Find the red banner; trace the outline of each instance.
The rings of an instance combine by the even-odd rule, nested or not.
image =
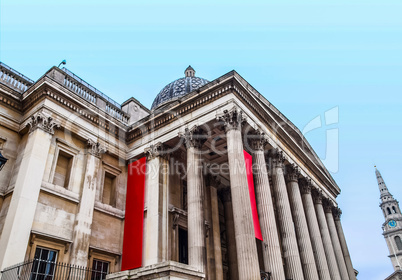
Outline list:
[[[248,184],[251,206],[253,218],[254,229],[255,233],[255,237],[260,240],[263,240],[261,231],[260,226],[257,209],[256,204],[255,193],[253,176],[252,167],[252,156],[245,151],[244,152],[244,156],[246,168]]]
[[[144,157],[128,165],[128,171],[126,201],[125,218],[123,244],[122,261],[121,271],[138,268],[142,266],[143,229],[144,217],[144,203],[145,185],[146,163],[146,158]]]

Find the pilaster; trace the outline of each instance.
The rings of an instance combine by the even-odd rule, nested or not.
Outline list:
[[[26,145],[19,169],[8,212],[5,220],[0,242],[0,269],[23,262],[28,244],[42,182],[44,171],[53,133],[55,128],[60,126],[51,117],[47,116],[41,112],[33,115],[27,123],[30,127]]]
[[[85,178],[82,188],[82,194],[80,200],[78,214],[77,212],[73,234],[73,240],[71,252],[71,264],[82,266],[87,266],[89,246],[91,234],[91,228],[93,219],[93,215],[96,196],[96,190],[99,186],[99,182],[101,182],[101,156],[107,149],[99,143],[90,139],[87,141],[88,147],[87,160],[84,179]]]

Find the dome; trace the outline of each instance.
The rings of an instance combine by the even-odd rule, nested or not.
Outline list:
[[[163,88],[156,97],[152,105],[151,109],[155,109],[168,102],[176,100],[201,87],[209,82],[208,80],[201,78],[195,76],[195,71],[190,65],[185,71],[185,77],[176,80],[170,83]]]

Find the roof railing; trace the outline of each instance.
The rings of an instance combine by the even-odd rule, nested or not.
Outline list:
[[[1,62],[0,63],[0,83],[4,84],[10,87],[16,91],[20,93],[23,93],[35,82],[7,65]]]

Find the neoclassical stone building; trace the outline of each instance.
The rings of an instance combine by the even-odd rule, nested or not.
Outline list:
[[[37,81],[33,81],[2,63],[0,67],[0,153],[9,160],[0,172],[0,265],[2,269],[36,257],[88,267],[100,265],[108,270],[108,279],[225,279],[236,280],[271,279],[275,280],[294,279],[349,280],[356,279],[340,220],[341,213],[336,201],[340,189],[299,130],[267,100],[234,70],[210,82],[195,76],[195,70],[188,66],[183,77],[167,85],[157,96],[150,111],[133,97],[120,105],[66,69],[52,68]]]

